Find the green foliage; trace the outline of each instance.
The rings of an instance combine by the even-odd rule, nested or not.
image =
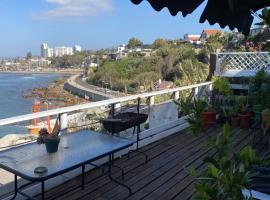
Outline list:
[[[268,89],[270,81],[270,75],[268,75],[266,71],[262,69],[263,70],[259,70],[256,74],[251,80],[250,88],[250,92],[249,97],[253,105],[259,104],[263,106],[264,108],[269,107],[270,107],[270,93],[265,91],[266,90]]]
[[[216,49],[220,49],[228,45],[229,39],[229,34],[225,33],[222,33],[220,32],[213,35],[208,38],[204,48],[210,53],[216,52],[218,50]]]
[[[196,178],[197,182],[195,186],[196,191],[196,195],[194,199],[199,200],[244,200],[244,196],[242,194],[242,189],[247,188],[249,179],[252,175],[251,170],[252,166],[262,164],[261,160],[257,159],[255,151],[249,146],[244,147],[243,149],[236,153],[232,152],[232,143],[229,124],[226,124],[222,133],[217,136],[216,140],[209,140],[209,148],[214,148],[217,152],[217,158],[211,157],[205,157],[204,162],[208,164],[207,170],[204,171],[198,175],[195,170],[191,170],[191,175]]]
[[[225,96],[227,97],[231,95],[232,95],[232,91],[230,86],[230,82],[225,78],[220,76],[217,76],[213,77],[213,86],[214,90],[220,94]]]
[[[143,42],[138,39],[133,37],[134,38],[131,38],[128,42],[128,48],[132,48],[130,49],[137,47],[144,45],[143,44]]]
[[[30,52],[28,52],[26,58],[28,60],[32,59],[32,53]]]
[[[101,85],[102,81],[106,82],[113,86],[114,89],[119,90],[127,90],[124,88],[131,88],[135,91],[145,91],[152,91],[154,88],[154,83],[160,79],[174,82],[174,86],[181,86],[204,82],[208,75],[208,66],[198,60],[192,45],[188,44],[183,44],[177,45],[168,42],[165,46],[160,47],[154,51],[150,57],[145,58],[140,56],[130,55],[129,57],[116,61],[112,61],[108,60],[101,64],[98,71],[93,73],[88,77],[88,81],[93,84]]]
[[[153,44],[154,49],[157,49],[165,47],[167,44],[166,40],[159,38],[155,40]]]
[[[190,114],[189,114],[187,119],[186,120],[190,125],[190,133],[191,131],[192,135],[197,136],[201,133],[203,125],[202,118],[202,113],[207,107],[208,106],[206,101],[201,99],[197,100],[195,98],[191,104],[190,102],[190,105],[187,103],[180,103],[179,105],[183,107],[180,109],[188,113],[192,113]],[[191,107],[189,109],[185,106],[189,106]]]
[[[65,55],[61,57],[56,57],[52,58],[52,65],[56,67],[66,68],[73,67],[80,67],[85,57],[84,53],[79,53],[79,52],[73,55]]]
[[[270,9],[266,7],[262,10],[262,12],[263,13],[259,14],[259,18],[260,17],[262,21],[256,24],[257,25],[266,25],[270,26]]]
[[[200,50],[197,56],[198,61],[199,61],[205,64],[209,64],[209,52],[204,48]]]

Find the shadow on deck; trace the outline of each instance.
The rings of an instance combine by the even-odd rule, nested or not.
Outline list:
[[[205,156],[215,156],[216,152],[212,149],[202,148],[203,144],[205,144],[208,138],[215,136],[222,131],[222,127],[215,126],[209,129],[200,136],[195,138],[186,131],[175,134],[144,147],[140,150],[148,154],[149,160],[148,164],[144,164],[144,156],[134,153],[132,158],[129,159],[125,156],[115,161],[115,164],[124,168],[125,172],[125,178],[123,181],[126,185],[130,186],[133,192],[133,196],[129,196],[128,191],[124,188],[110,181],[107,175],[102,175],[100,170],[96,169],[87,173],[86,180],[91,182],[86,185],[84,190],[78,189],[71,192],[64,192],[75,186],[81,185],[81,177],[79,176],[57,187],[46,192],[46,199],[55,199],[62,200],[67,199],[71,200],[79,199],[83,199],[87,200],[92,199],[105,200],[110,199],[120,200],[124,199],[133,200],[146,199],[144,200],[169,199],[177,199],[182,200],[191,199],[194,194],[194,182],[188,171],[191,166],[195,167],[199,171],[206,168],[202,161]],[[251,142],[250,131],[241,129],[234,129],[232,132],[234,150],[237,151],[244,147]],[[261,142],[257,147],[257,152],[260,157],[268,150],[267,142]],[[115,168],[112,175],[121,182],[121,172]],[[59,197],[58,195],[63,192],[66,193]]]

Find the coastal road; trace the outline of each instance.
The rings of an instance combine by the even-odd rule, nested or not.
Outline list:
[[[121,92],[115,91],[108,89],[106,91],[106,88],[96,87],[98,86],[91,85],[84,81],[80,75],[77,75],[74,80],[75,83],[83,87],[96,91],[103,93],[104,95],[108,95],[113,97],[117,97],[124,96]]]

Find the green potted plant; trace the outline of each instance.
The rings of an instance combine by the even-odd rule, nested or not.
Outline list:
[[[202,113],[202,120],[204,127],[206,127],[215,123],[216,121],[216,114],[217,114],[214,108],[210,105],[206,106],[206,107]]]
[[[230,86],[230,82],[226,78],[218,76],[214,76],[216,77],[213,77],[213,85],[214,93],[219,94],[217,95],[222,95],[226,97],[227,97],[231,95],[232,95],[232,90]]]
[[[263,162],[257,158],[255,150],[254,150],[249,146],[244,147],[238,152],[233,152],[232,144],[233,144],[230,131],[230,127],[227,123],[224,127],[223,133],[220,133],[215,140],[210,140],[208,144],[209,144],[209,148],[213,148],[217,152],[217,156],[205,157],[204,162],[207,166],[206,170],[198,172],[192,167],[190,171],[192,177],[196,180],[195,185],[195,189],[196,193],[194,199],[201,200],[244,200],[245,198],[242,192],[243,189],[248,188],[249,184],[249,180],[253,175],[252,171],[252,167],[256,166],[263,164]]]
[[[37,139],[37,143],[40,144],[45,144],[47,152],[50,153],[54,153],[58,151],[58,147],[60,142],[60,137],[58,135],[59,132],[54,132],[54,131],[51,133],[48,132],[47,128],[42,128],[39,132],[39,137]]]
[[[262,112],[262,120],[263,122],[269,120],[270,118],[270,110],[268,107],[266,110],[265,108]]]
[[[252,115],[250,111],[245,107],[243,107],[242,111],[239,115],[240,119],[240,126],[243,128],[248,128],[250,127]]]
[[[261,117],[263,109],[263,106],[261,104],[257,104],[253,106],[252,109],[252,110],[254,114],[255,119],[259,120],[260,121],[261,121]]]
[[[270,92],[270,76],[267,75],[264,79],[261,85],[261,88],[262,92]]]
[[[235,104],[229,111],[230,120],[231,126],[232,128],[236,128],[239,127],[240,123],[240,118],[238,114],[239,112],[239,108],[237,104]]]
[[[202,118],[202,113],[205,109],[207,105],[206,101],[202,100],[198,100],[194,99],[190,106],[191,106],[190,113],[192,114],[189,114],[186,120],[190,125],[190,130],[191,132],[194,136],[199,135],[202,130],[203,125]]]
[[[262,127],[265,134],[266,132],[270,127],[270,109],[266,108],[268,109],[264,109],[262,112]]]
[[[248,98],[244,96],[239,96],[235,97],[235,98],[233,103],[235,103],[239,105],[240,107],[240,113],[238,114],[240,118],[240,125],[242,128],[246,128],[250,127],[252,115],[252,113],[249,108],[248,102]]]

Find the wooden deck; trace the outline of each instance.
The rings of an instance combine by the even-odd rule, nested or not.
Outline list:
[[[101,170],[93,170],[87,173],[87,181],[94,180],[86,185],[84,190],[78,189],[68,193],[59,197],[59,194],[71,188],[80,184],[80,177],[75,178],[51,190],[46,192],[46,199],[70,200],[77,199],[87,200],[91,199],[104,200],[120,200],[124,199],[133,200],[146,199],[144,200],[171,199],[177,199],[182,200],[191,199],[194,194],[193,181],[188,172],[189,167],[193,166],[199,171],[205,169],[205,165],[201,161],[206,155],[215,157],[216,153],[213,149],[201,148],[208,138],[216,135],[223,129],[220,127],[212,127],[200,136],[195,138],[185,131],[173,135],[149,145],[141,149],[149,156],[149,162],[144,165],[144,156],[134,153],[132,158],[129,159],[125,156],[115,161],[115,164],[124,168],[125,172],[125,176],[124,183],[131,187],[133,195],[129,196],[128,191],[124,188],[110,181],[107,175],[101,175]],[[235,150],[239,150],[248,144],[251,140],[248,130],[235,129],[232,131],[234,144],[233,145]],[[258,151],[258,155],[263,155],[267,149],[266,143],[260,143]],[[113,175],[117,180],[121,181],[119,169],[113,169]]]

